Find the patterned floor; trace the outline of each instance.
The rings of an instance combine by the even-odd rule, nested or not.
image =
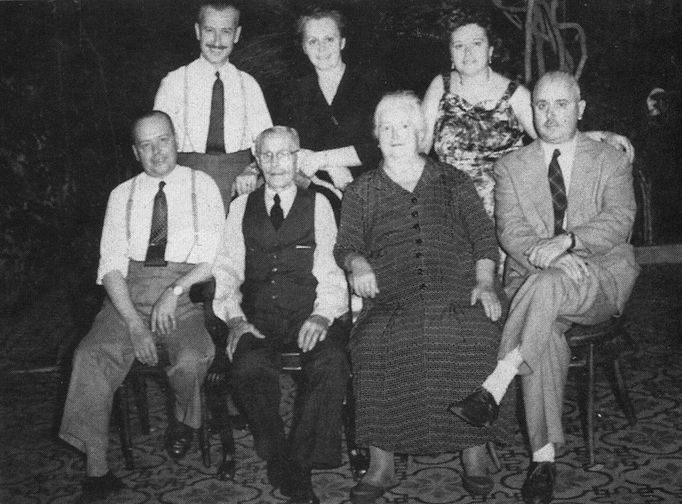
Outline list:
[[[599,374],[597,394],[597,466],[588,471],[583,469],[586,457],[572,381],[567,396],[565,419],[567,443],[558,460],[559,474],[554,503],[588,503],[647,504],[682,502],[682,343],[680,332],[682,325],[682,266],[648,266],[643,272],[628,310],[628,327],[637,348],[624,358],[624,371],[639,420],[634,429],[628,426],[611,393],[604,376]],[[83,470],[83,459],[74,451],[54,438],[53,431],[57,391],[56,377],[52,372],[0,376],[0,504],[77,502]],[[261,504],[282,503],[285,499],[266,483],[265,464],[255,456],[250,433],[236,430],[239,468],[234,482],[224,482],[214,478],[215,462],[219,456],[219,439],[212,438],[213,468],[204,468],[197,446],[181,463],[172,462],[163,451],[164,413],[157,393],[150,387],[152,399],[152,433],[148,436],[140,435],[138,423],[133,419],[136,470],[124,470],[117,432],[112,428],[111,468],[124,479],[129,489],[108,501],[112,503],[142,503]],[[456,453],[428,457],[397,457],[399,485],[377,502],[382,503],[521,503],[519,492],[529,459],[520,434],[513,445],[497,447],[503,470],[493,475],[496,483],[494,493],[485,500],[471,498],[461,487],[461,468]],[[322,503],[334,504],[347,502],[349,489],[355,484],[345,464],[340,469],[315,472],[313,481]],[[290,408],[292,382],[284,378],[283,387],[287,393],[282,410]]]

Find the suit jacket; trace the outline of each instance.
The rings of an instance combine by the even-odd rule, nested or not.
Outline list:
[[[631,165],[623,152],[578,133],[576,148],[569,189],[566,228],[576,235],[576,247],[573,252],[584,258],[598,275],[607,296],[621,312],[630,294],[639,271],[629,239],[636,211]],[[539,270],[528,262],[524,252],[541,239],[552,237],[554,230],[552,199],[547,178],[548,167],[545,163],[541,142],[537,141],[502,158],[495,164],[495,211],[498,240],[508,255],[506,269],[511,274],[526,276]]]

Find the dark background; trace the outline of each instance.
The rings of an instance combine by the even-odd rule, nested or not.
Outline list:
[[[100,230],[107,197],[113,187],[138,172],[130,147],[129,126],[135,115],[151,108],[158,83],[167,72],[194,59],[199,54],[194,32],[195,3],[170,0],[48,0],[23,2],[0,1],[0,306],[0,369],[60,364],[89,326],[103,294],[95,285]],[[680,38],[681,2],[674,0],[564,0],[566,19],[580,23],[587,33],[588,60],[580,82],[588,105],[581,129],[606,129],[629,136],[637,148],[637,165],[652,181],[655,243],[681,242],[679,143]],[[421,95],[434,75],[449,66],[448,54],[438,26],[438,19],[455,7],[474,4],[491,9],[497,34],[502,41],[492,66],[509,77],[523,80],[523,34],[487,1],[429,0],[344,0],[324,3],[341,9],[348,17],[346,60],[386,72],[395,87],[413,89]],[[278,96],[288,79],[310,70],[293,33],[294,19],[308,5],[322,3],[308,0],[253,0],[244,2],[242,39],[230,60],[260,81],[274,119],[278,117]],[[672,91],[664,118],[646,118],[644,99],[654,85]]]

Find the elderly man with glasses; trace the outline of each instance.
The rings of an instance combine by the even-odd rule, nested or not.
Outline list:
[[[289,503],[318,503],[311,484],[311,469],[341,466],[341,429],[342,405],[349,373],[346,351],[346,332],[338,319],[348,311],[347,287],[343,272],[334,261],[333,252],[337,231],[331,206],[323,196],[294,184],[300,138],[293,128],[275,126],[264,131],[257,137],[255,145],[256,158],[263,172],[265,185],[248,195],[240,196],[232,202],[225,226],[224,240],[213,270],[217,284],[214,311],[231,328],[226,352],[232,361],[232,374],[239,401],[247,417],[254,436],[257,454],[267,460],[270,483],[291,499]],[[298,390],[291,430],[287,440],[279,413],[280,395],[279,377],[282,353],[299,353],[304,379]]]

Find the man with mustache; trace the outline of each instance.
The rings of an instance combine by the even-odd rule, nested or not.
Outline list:
[[[71,378],[59,435],[63,440],[85,453],[87,476],[83,483],[83,502],[95,501],[123,488],[123,484],[107,467],[109,429],[114,393],[123,381],[135,359],[146,365],[164,364],[175,397],[174,418],[170,423],[166,439],[168,454],[177,460],[185,455],[196,429],[201,425],[200,388],[214,355],[214,346],[205,328],[202,308],[189,300],[190,285],[209,279],[218,248],[224,217],[224,209],[218,188],[209,175],[176,164],[176,146],[172,122],[164,112],[154,111],[140,117],[133,126],[133,151],[144,171],[116,187],[109,197],[101,240],[97,282],[104,286],[107,297],[89,332],[81,341],[74,355]]]
[[[252,76],[238,69],[228,60],[241,35],[240,8],[234,0],[208,0],[201,3],[194,29],[200,46],[201,56],[194,61],[169,73],[162,81],[156,95],[154,108],[166,112],[172,119],[177,135],[179,164],[204,171],[215,179],[221,192],[226,211],[232,197],[232,187],[236,176],[246,169],[253,172],[254,168],[247,168],[252,160],[250,150],[256,135],[273,124],[260,87]]]
[[[341,435],[342,405],[349,373],[346,349],[347,334],[340,319],[349,310],[345,275],[334,260],[333,249],[337,232],[333,210],[325,197],[311,190],[299,187],[294,183],[300,145],[296,130],[281,125],[263,131],[256,141],[256,157],[264,175],[265,185],[248,195],[242,195],[233,201],[225,225],[222,245],[214,266],[216,289],[215,313],[231,328],[227,346],[227,355],[232,361],[232,375],[235,389],[250,425],[258,455],[267,461],[269,483],[290,499],[287,504],[320,504],[312,486],[311,473],[312,468],[328,468],[341,466]],[[300,352],[303,379],[298,388],[291,429],[286,440],[282,420],[279,414],[280,394],[279,377],[282,352]]]
[[[521,377],[532,460],[521,493],[525,503],[546,503],[551,502],[556,474],[555,445],[564,443],[561,419],[564,389],[571,353],[563,334],[572,323],[591,324],[602,322],[622,311],[633,287],[639,271],[629,239],[636,211],[631,166],[625,154],[606,144],[593,141],[576,129],[585,109],[577,80],[566,72],[550,72],[541,77],[534,89],[532,103],[538,140],[500,159],[495,166],[495,216],[499,242],[508,255],[505,270],[506,290],[514,295],[503,332],[497,367],[477,391],[451,406],[450,411],[476,426],[489,426],[496,418],[499,404],[508,386],[517,374]]]

